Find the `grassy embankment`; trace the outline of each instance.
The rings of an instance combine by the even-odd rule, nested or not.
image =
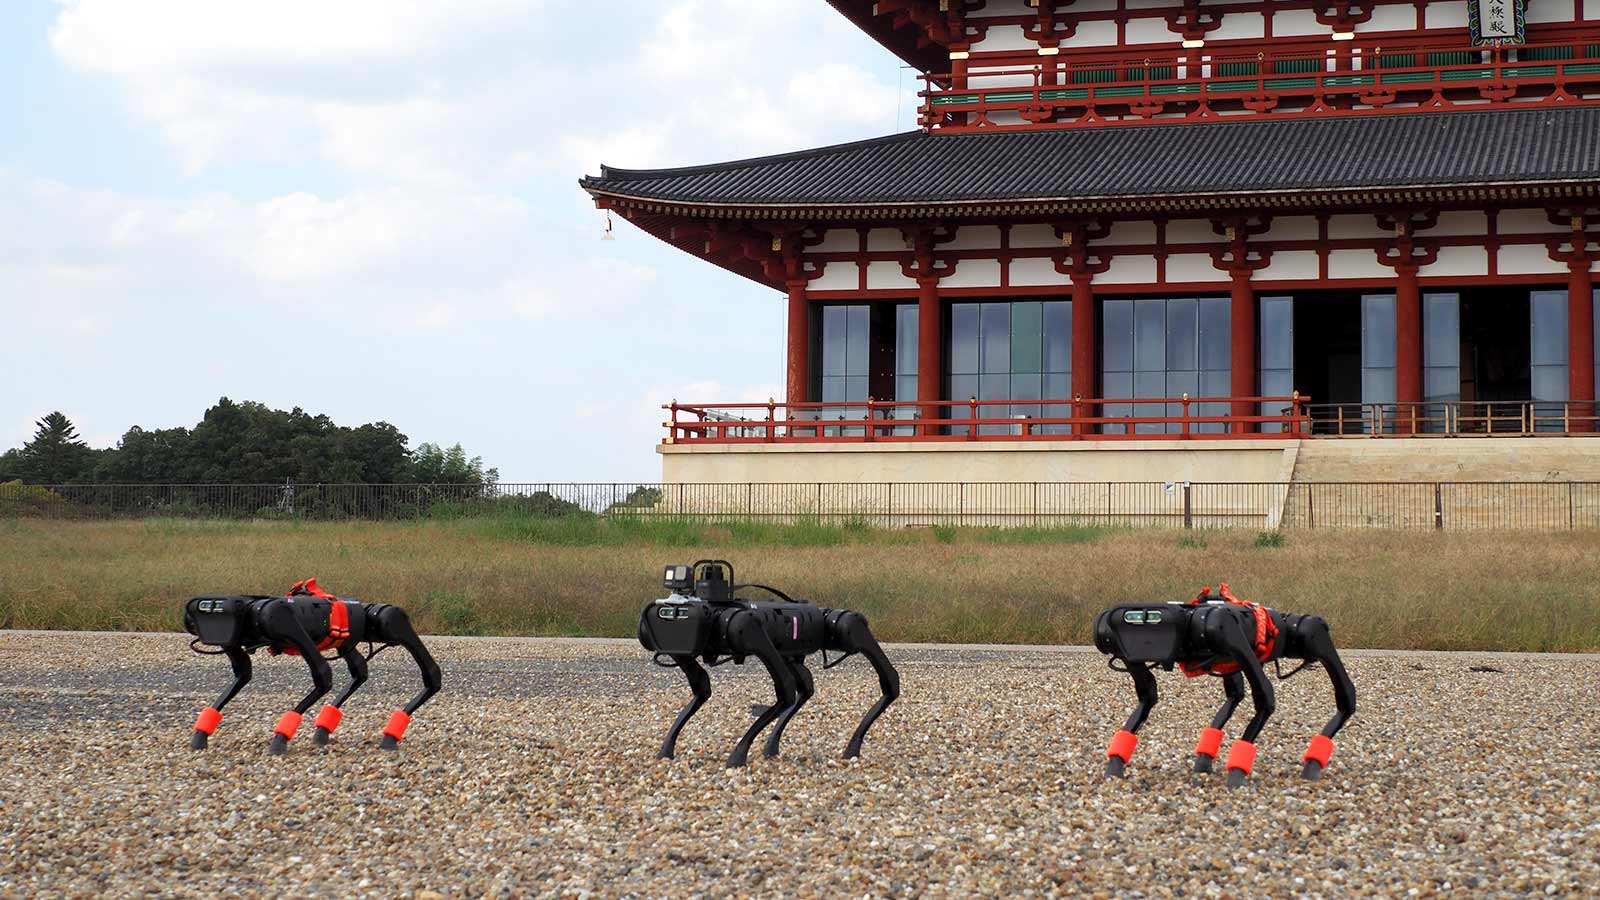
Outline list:
[[[657,579],[661,564],[714,556],[733,559],[741,579],[763,581],[821,603],[863,609],[886,640],[1087,644],[1094,613],[1115,601],[1180,599],[1225,578],[1241,596],[1329,617],[1342,646],[1421,649],[1600,650],[1600,587],[1595,578],[1596,535],[1580,533],[1437,534],[1384,531],[1287,533],[1138,531],[1091,529],[924,529],[893,532],[845,527],[507,518],[394,524],[225,522],[165,520],[91,523],[0,521],[0,628],[176,630],[182,600],[200,593],[275,592],[308,575],[341,594],[405,604],[426,633],[632,636],[641,604],[661,594]]]

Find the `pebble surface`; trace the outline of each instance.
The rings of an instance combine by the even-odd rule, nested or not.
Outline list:
[[[399,753],[381,753],[377,737],[391,710],[416,688],[415,672],[400,649],[381,654],[326,752],[310,744],[310,717],[285,757],[266,755],[272,725],[310,683],[300,660],[257,656],[257,680],[229,707],[208,751],[187,749],[194,716],[229,679],[225,661],[189,654],[185,635],[0,634],[0,897],[287,896],[451,898],[462,897],[934,897],[1593,896],[1600,868],[1600,658],[1453,654],[1348,654],[1360,701],[1322,782],[1299,781],[1300,753],[1333,710],[1326,676],[1313,669],[1283,683],[1249,785],[1236,791],[1187,770],[1196,738],[1222,697],[1217,681],[1162,674],[1161,696],[1124,781],[1102,776],[1105,746],[1134,703],[1131,682],[1092,652],[994,648],[891,648],[905,687],[854,762],[837,758],[857,720],[876,696],[876,681],[860,659],[817,675],[818,696],[787,730],[782,756],[729,772],[723,760],[770,685],[753,665],[713,670],[714,698],[685,731],[675,762],[653,756],[688,688],[630,642],[529,639],[429,639],[445,673],[445,691],[417,714]]]

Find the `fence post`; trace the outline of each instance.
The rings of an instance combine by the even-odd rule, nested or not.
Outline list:
[[[1444,526],[1443,519],[1442,492],[1442,485],[1439,483],[1434,483],[1434,508],[1435,530],[1442,530]]]
[[[1192,485],[1187,481],[1182,484],[1183,490],[1183,523],[1185,529],[1193,529],[1192,510]]]
[[[746,517],[747,521],[753,519],[753,481],[747,484],[747,506]]]
[[[1315,523],[1314,498],[1315,494],[1312,483],[1305,484],[1307,498],[1308,528],[1315,528]]]
[[[978,440],[978,428],[977,424],[978,414],[978,404],[976,396],[969,398],[970,410],[970,420],[968,440]]]
[[[887,487],[887,497],[886,526],[890,529],[894,528],[893,511],[893,496],[894,482],[888,482]]]
[[[1574,482],[1568,480],[1568,520],[1569,530],[1575,529],[1574,500]]]

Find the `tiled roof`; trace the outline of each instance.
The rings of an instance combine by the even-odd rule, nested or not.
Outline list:
[[[1504,185],[1600,180],[1600,105],[1461,112],[1430,112],[1273,119],[1270,115],[1237,122],[1157,124],[933,134],[914,132],[770,157],[676,169],[628,170],[602,166],[602,174],[579,182],[591,194],[690,205],[793,206],[856,206],[1032,200],[1237,195],[1418,187]]]

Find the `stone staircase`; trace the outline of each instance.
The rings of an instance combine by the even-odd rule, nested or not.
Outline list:
[[[1555,528],[1600,526],[1600,438],[1504,438],[1322,439],[1301,442],[1282,518],[1284,527],[1381,527],[1478,529],[1517,527]]]

